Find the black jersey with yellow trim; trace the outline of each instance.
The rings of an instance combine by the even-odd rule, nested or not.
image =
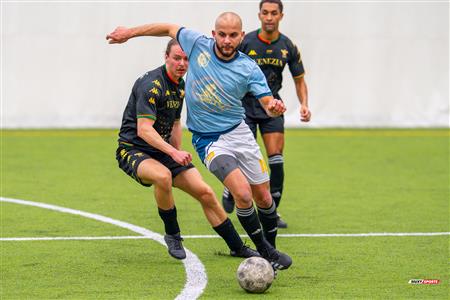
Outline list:
[[[142,118],[147,118],[155,121],[153,127],[166,142],[169,142],[174,122],[180,119],[183,104],[185,83],[182,78],[177,82],[171,80],[164,65],[158,68],[146,73],[136,80],[123,115],[121,128],[119,134],[119,143],[128,146],[134,146],[145,151],[156,151],[156,149],[137,136],[137,119]]]
[[[282,82],[283,78],[282,73],[287,63],[291,74],[295,78],[300,77],[304,75],[304,69],[300,52],[294,43],[286,36],[280,33],[278,39],[272,41],[268,41],[261,38],[259,34],[260,30],[256,30],[247,34],[244,38],[239,50],[253,59],[259,66],[263,72],[267,80],[270,89],[275,98],[280,99],[279,92],[282,87]],[[246,115],[253,118],[269,118],[257,99],[251,94],[247,94],[243,99],[243,105],[246,111]]]

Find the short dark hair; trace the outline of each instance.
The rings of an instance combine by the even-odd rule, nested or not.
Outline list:
[[[170,55],[169,54],[171,50],[172,46],[179,45],[179,42],[175,39],[172,38],[168,43],[167,46],[165,53],[166,55]]]
[[[259,3],[259,7],[260,11],[264,3],[273,3],[278,4],[279,9],[282,14],[283,10],[283,4],[281,0],[261,0],[260,5]]]

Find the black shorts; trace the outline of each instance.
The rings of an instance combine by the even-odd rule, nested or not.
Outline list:
[[[123,145],[119,145],[118,149],[116,151],[116,158],[118,162],[120,168],[128,175],[134,179],[139,183],[144,186],[150,187],[152,185],[143,183],[137,175],[138,165],[143,161],[147,159],[155,159],[169,169],[172,175],[172,178],[174,178],[179,174],[184,171],[194,167],[191,163],[186,166],[181,165],[176,162],[169,156],[163,152],[143,151],[139,149],[132,147],[124,147]]]
[[[259,129],[261,133],[262,134],[278,132],[279,133],[284,133],[284,117],[282,114],[281,116],[273,118],[254,118],[246,116],[245,122],[246,122],[256,139],[257,133],[257,126],[259,126]]]

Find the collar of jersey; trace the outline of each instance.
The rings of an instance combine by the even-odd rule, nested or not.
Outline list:
[[[233,61],[239,57],[240,55],[239,51],[236,51],[236,52],[235,56],[231,59],[230,60],[226,60],[222,59],[218,56],[217,55],[215,51],[215,44],[217,43],[213,42],[212,45],[212,51],[214,55],[215,58],[220,61],[225,63],[229,63]]]
[[[179,84],[182,80],[182,78],[179,79],[178,82],[172,78],[166,68],[166,67],[165,63],[163,66],[164,72],[163,72],[168,79],[173,83],[176,85],[180,85]]]
[[[261,28],[257,30],[257,38],[262,42],[269,45],[276,43],[280,38],[281,37],[281,33],[279,33],[279,35],[277,39],[270,41],[272,40],[268,40],[264,39],[260,36],[261,30]]]

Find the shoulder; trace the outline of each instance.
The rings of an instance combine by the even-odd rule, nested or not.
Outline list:
[[[251,41],[257,39],[257,36],[258,30],[253,30],[255,31],[252,31],[248,33],[244,36],[244,41]]]
[[[240,51],[239,52],[239,57],[237,61],[237,63],[240,67],[242,71],[250,73],[254,72],[255,68],[259,70],[259,68],[256,62],[250,57],[244,53]]]
[[[150,93],[155,95],[158,96],[166,83],[165,84],[165,79],[162,72],[163,72],[163,68],[162,66],[160,67],[155,69],[147,72],[143,75],[136,81],[136,85],[138,89],[138,90],[142,91],[146,93]]]
[[[280,34],[280,39],[287,47],[292,48],[296,48],[296,46],[294,42],[288,37],[285,35],[281,33]]]
[[[253,67],[254,65],[258,66],[257,65],[253,59],[243,52],[239,51],[239,57],[238,59],[239,63],[240,63],[251,66]]]
[[[177,33],[177,40],[182,43],[182,42],[187,41],[195,42],[201,40],[208,40],[209,38],[202,33],[199,32],[195,30],[186,28],[185,27],[181,27]]]
[[[243,39],[241,46],[242,47],[249,46],[247,45],[252,44],[256,42],[257,42],[258,38],[257,37],[257,30],[251,32],[246,34]]]

